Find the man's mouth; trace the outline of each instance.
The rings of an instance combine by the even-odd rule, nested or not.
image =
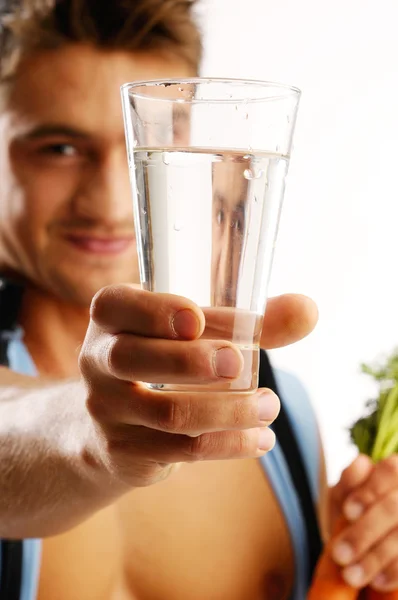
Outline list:
[[[132,245],[134,241],[134,235],[109,236],[99,237],[101,236],[74,234],[66,234],[64,237],[67,241],[75,246],[75,248],[87,253],[105,255],[114,255],[122,253],[129,249]]]

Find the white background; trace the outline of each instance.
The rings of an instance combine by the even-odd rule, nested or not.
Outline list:
[[[349,443],[347,427],[362,412],[365,400],[372,395],[373,386],[359,370],[361,361],[370,361],[398,346],[398,235],[398,167],[398,5],[396,0],[272,0],[203,0],[199,8],[205,36],[205,53],[202,74],[208,76],[259,78],[297,85],[303,93],[271,286],[272,295],[292,291],[308,294],[317,301],[320,311],[320,321],[316,332],[304,342],[272,353],[274,364],[298,374],[309,391],[319,418],[324,441],[330,481],[334,482],[355,454]]]

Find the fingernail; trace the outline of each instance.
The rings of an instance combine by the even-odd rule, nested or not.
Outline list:
[[[371,585],[375,587],[376,588],[380,588],[384,587],[387,583],[388,581],[386,575],[385,575],[381,573],[375,577],[371,583]]]
[[[354,557],[354,553],[351,545],[346,542],[341,542],[336,544],[332,550],[332,555],[336,562],[337,562],[341,565],[345,565],[350,563]]]
[[[272,449],[275,443],[275,435],[270,428],[261,428],[259,434],[259,440],[258,444],[259,450],[264,451],[268,451]]]
[[[353,521],[357,520],[362,514],[364,510],[364,508],[362,504],[358,502],[354,501],[352,501],[347,504],[344,510],[345,515],[348,520]]]
[[[262,394],[259,398],[258,404],[259,420],[261,422],[269,422],[273,421],[276,417],[279,409],[279,401],[276,395],[271,392],[267,392]]]
[[[361,587],[362,583],[364,579],[364,572],[363,568],[359,565],[354,565],[347,568],[342,571],[342,576],[345,581],[352,587]]]
[[[214,368],[215,372],[218,377],[230,378],[230,379],[238,377],[241,371],[242,367],[242,360],[241,354],[228,347],[219,349],[215,352],[214,359]]]
[[[171,327],[176,337],[180,337],[189,339],[194,338],[198,334],[199,328],[199,322],[198,318],[192,310],[188,309],[184,309],[175,313],[172,319],[171,323]]]

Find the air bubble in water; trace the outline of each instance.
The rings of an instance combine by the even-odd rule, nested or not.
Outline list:
[[[182,230],[183,226],[183,224],[181,222],[177,221],[174,224],[173,229],[174,227],[174,231],[178,232]]]
[[[183,92],[183,88],[180,86],[179,88],[178,86],[178,91],[181,92]]]
[[[257,171],[251,168],[247,168],[249,169],[245,169],[244,174],[245,179],[250,180],[258,179],[261,178],[264,172],[261,168]]]
[[[168,152],[164,152],[162,155],[162,160],[163,162],[166,166],[170,164],[169,154]]]

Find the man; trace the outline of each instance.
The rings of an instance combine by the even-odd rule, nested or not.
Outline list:
[[[44,538],[43,542],[26,543],[22,573],[17,573],[16,547],[4,540],[0,593],[8,600],[19,596],[33,600],[38,580],[38,600],[91,600],[299,598],[295,548],[287,525],[290,513],[281,506],[286,495],[275,492],[279,473],[264,472],[259,458],[274,446],[274,436],[268,428],[280,409],[275,394],[264,389],[251,396],[218,394],[217,399],[201,394],[179,395],[150,391],[139,381],[188,383],[221,381],[239,376],[241,365],[240,353],[231,343],[199,340],[204,324],[203,312],[187,299],[141,292],[128,284],[138,281],[131,205],[119,95],[119,84],[135,79],[195,76],[200,58],[200,38],[191,18],[191,3],[183,0],[114,0],[110,3],[78,0],[9,1],[3,7],[1,38],[0,195],[1,261],[3,273],[22,282],[24,289],[18,317],[19,330],[7,331],[9,369],[0,371],[0,535],[3,539]],[[344,474],[332,497],[334,513],[350,510],[350,499],[356,499],[357,513],[335,543],[336,560],[345,565],[345,576],[360,586],[382,576],[387,587],[397,586],[397,558],[393,542],[398,521],[395,461],[388,461],[375,469],[362,456]],[[312,330],[318,317],[313,302],[300,296],[287,296],[270,300],[262,336],[262,347],[271,348],[298,341]],[[15,308],[12,301],[1,316],[6,317]]]

